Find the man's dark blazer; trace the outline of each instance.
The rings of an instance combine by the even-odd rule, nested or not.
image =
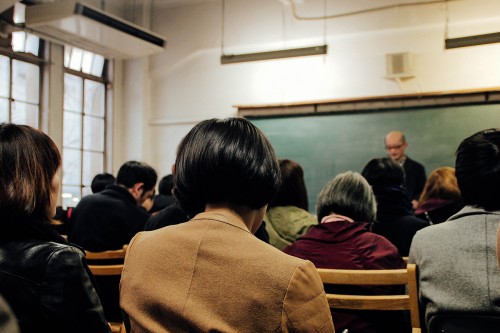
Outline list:
[[[424,166],[418,162],[406,157],[403,167],[405,172],[405,187],[411,200],[418,200],[423,189],[426,181],[426,174]]]

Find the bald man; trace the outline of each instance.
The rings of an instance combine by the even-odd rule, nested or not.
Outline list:
[[[384,142],[388,157],[399,163],[404,168],[405,174],[405,187],[411,200],[414,210],[417,206],[419,197],[422,191],[426,181],[426,174],[424,166],[405,155],[405,151],[408,146],[404,133],[400,131],[391,131],[386,136]]]

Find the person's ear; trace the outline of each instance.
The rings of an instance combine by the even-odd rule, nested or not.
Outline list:
[[[144,183],[138,182],[140,183],[135,183],[130,190],[130,191],[132,195],[136,200],[139,199],[144,191]]]

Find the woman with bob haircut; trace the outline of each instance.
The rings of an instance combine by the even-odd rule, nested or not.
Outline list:
[[[455,169],[451,167],[443,167],[433,170],[427,179],[422,193],[419,200],[419,204],[415,212],[415,215],[420,218],[427,220],[430,224],[437,224],[445,221],[451,216],[456,213],[464,207],[455,173]]]
[[[376,216],[376,204],[374,195],[369,184],[359,173],[350,171],[338,175],[328,182],[318,195],[316,210],[319,224],[312,227],[309,232],[297,239],[297,241],[284,249],[284,252],[311,261],[319,268],[348,269],[366,270],[373,269],[395,269],[404,268],[405,264],[396,247],[382,236],[370,232],[370,227]],[[379,311],[361,311],[333,310],[332,315],[336,331],[363,332],[405,332],[406,326],[403,313],[387,313]],[[356,292],[369,294],[375,291],[369,287],[361,287],[347,291],[344,286],[333,286],[326,290],[330,293]],[[399,291],[393,287],[389,287],[382,292],[393,293]]]
[[[332,320],[321,280],[312,263],[289,256],[253,236],[261,223],[267,206],[278,189],[280,182],[279,169],[273,148],[263,133],[244,118],[206,119],[195,126],[184,138],[179,145],[174,168],[174,193],[181,207],[192,219],[187,222],[137,234],[129,245],[121,282],[121,306],[126,316],[125,324],[130,332],[334,332]]]
[[[264,220],[266,223],[266,228],[269,234],[269,240],[270,244],[281,250],[293,242],[300,236],[308,231],[313,225],[317,224],[316,217],[312,215],[308,212],[308,200],[306,187],[304,179],[304,173],[302,168],[297,162],[287,159],[280,159],[279,162],[282,184],[277,194],[269,204]]]
[[[93,278],[85,262],[85,256],[82,250],[71,245],[54,230],[50,222],[55,213],[59,188],[59,178],[57,172],[61,164],[61,156],[54,142],[44,133],[27,125],[0,124],[0,292],[12,308],[22,332],[111,332],[105,319],[100,301],[94,287]]]

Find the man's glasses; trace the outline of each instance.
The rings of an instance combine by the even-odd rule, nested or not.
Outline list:
[[[395,149],[397,150],[402,148],[403,144],[399,144],[401,145],[397,145],[387,146],[386,144],[385,149],[388,150]]]

